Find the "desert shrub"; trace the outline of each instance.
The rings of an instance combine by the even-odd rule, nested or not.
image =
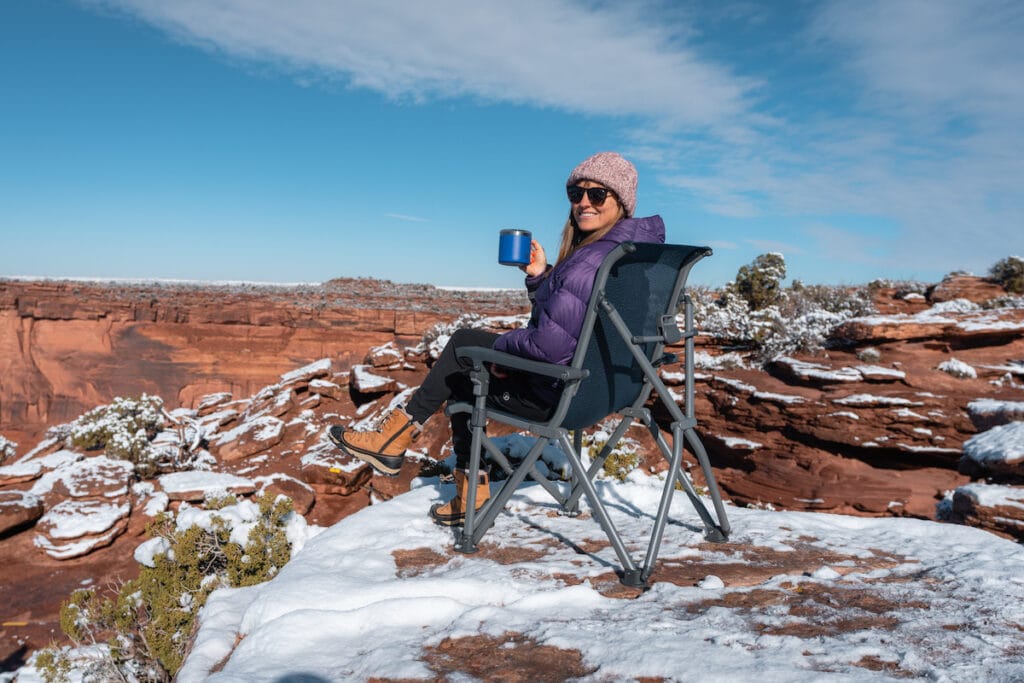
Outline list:
[[[1,435],[0,438],[0,466],[7,460],[15,455],[18,444],[9,440]]]
[[[69,649],[52,647],[42,652],[35,665],[47,681],[65,681],[73,669],[84,680],[170,681],[182,665],[201,609],[215,588],[253,585],[271,579],[290,558],[291,552],[286,532],[293,505],[289,499],[265,494],[252,503],[222,499],[212,504],[223,506],[216,512],[184,524],[172,517],[162,513],[149,526],[147,532],[165,548],[152,557],[152,566],[144,564],[137,579],[125,583],[105,597],[93,589],[76,590],[61,607],[61,628],[76,647],[97,646],[95,654],[82,663],[72,660]],[[239,529],[231,523],[245,517],[255,518],[244,542],[236,538]]]
[[[602,466],[601,477],[610,478],[620,481],[625,481],[631,472],[641,464],[641,457],[637,442],[627,437],[623,437],[610,452]],[[606,445],[611,434],[603,428],[592,434],[584,434],[582,438],[583,452],[587,454],[592,460],[596,459]]]
[[[782,290],[781,282],[786,276],[786,269],[784,257],[779,253],[768,253],[757,256],[752,263],[741,267],[737,273],[735,281],[726,287],[748,303],[752,310],[760,310],[776,303]]]
[[[866,347],[857,351],[856,357],[863,362],[870,363],[878,363],[881,359],[881,353],[876,347]]]
[[[1002,309],[1024,309],[1024,297],[1007,295],[1005,296],[997,297],[986,301],[981,305],[983,309],[987,310]]]
[[[891,289],[895,290],[894,296],[901,299],[906,297],[911,294],[916,294],[925,295],[931,284],[916,280],[896,280],[884,278],[880,278],[870,282],[866,285],[867,293],[872,295],[883,289]]]
[[[848,319],[874,312],[871,295],[867,288],[817,285],[808,286],[796,281],[791,287],[778,293],[773,304],[759,309],[753,309],[748,301],[739,296],[734,288],[727,287],[716,300],[708,290],[691,290],[696,319],[703,333],[746,346],[755,351],[759,361],[767,362],[781,355],[799,352],[814,352],[828,346],[830,334],[835,327]]]
[[[158,397],[144,394],[138,398],[116,397],[111,404],[97,407],[85,413],[71,423],[68,438],[70,445],[86,449],[96,449],[103,448],[108,456],[142,464],[150,460],[153,454],[149,443],[163,425],[163,401]]]
[[[999,261],[991,267],[990,272],[991,277],[1010,293],[1019,294],[1024,294],[1024,259],[1017,256],[1010,256]]]
[[[428,350],[430,357],[436,361],[448,340],[455,331],[463,328],[476,329],[486,327],[486,321],[483,316],[473,313],[466,313],[449,323],[436,323],[423,333],[422,343]]]

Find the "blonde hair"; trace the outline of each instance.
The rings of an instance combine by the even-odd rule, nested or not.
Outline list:
[[[571,206],[568,218],[563,228],[556,265],[569,257],[578,249],[602,238],[620,221],[626,217],[625,208],[613,191],[609,195],[614,198],[618,207],[619,215],[615,222],[609,226],[597,231],[586,233],[580,230],[573,215]]]

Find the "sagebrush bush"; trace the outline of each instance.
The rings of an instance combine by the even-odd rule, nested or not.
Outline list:
[[[92,589],[75,591],[61,607],[61,628],[75,646],[104,645],[101,656],[89,659],[82,669],[72,664],[68,650],[52,647],[42,652],[35,664],[48,682],[66,680],[72,668],[82,674],[82,680],[170,681],[182,665],[197,624],[197,614],[215,588],[255,585],[271,578],[289,561],[291,552],[286,533],[288,517],[292,512],[292,500],[265,494],[255,501],[259,513],[244,545],[232,540],[232,529],[227,517],[211,514],[208,527],[195,524],[182,529],[170,514],[160,514],[146,529],[153,538],[162,538],[165,551],[154,555],[152,566],[143,566],[137,579],[124,583],[107,598]],[[226,499],[215,504],[229,504]]]
[[[999,261],[990,268],[990,276],[1004,288],[1009,292],[1015,294],[1024,294],[1024,259],[1017,256],[1010,256]]]
[[[109,457],[127,460],[139,465],[145,465],[154,458],[150,443],[163,426],[163,401],[158,397],[144,394],[138,398],[117,397],[108,405],[99,406],[85,413],[70,424],[67,439],[70,445],[89,450],[102,448]]]
[[[455,320],[449,323],[436,323],[425,331],[422,337],[422,343],[428,350],[430,357],[436,361],[448,340],[455,331],[462,328],[477,329],[487,326],[484,317],[475,313],[466,313],[461,315]]]
[[[771,304],[756,308],[752,302],[740,294],[740,289],[733,283],[727,286],[717,298],[706,288],[694,288],[690,292],[698,325],[702,333],[754,350],[763,363],[782,355],[798,352],[814,352],[828,345],[830,332],[838,325],[850,318],[874,313],[870,289],[865,288],[818,285],[808,286],[796,280],[789,289],[779,289],[766,285],[759,290],[761,294],[753,298],[759,302],[771,299]],[[754,264],[740,268],[745,277],[737,276],[737,282],[777,283],[785,271],[781,255],[769,254],[755,260]]]
[[[608,455],[602,466],[601,476],[615,479],[619,481],[625,481],[631,472],[641,464],[641,458],[637,444],[634,440],[624,437],[616,445]],[[595,460],[607,444],[610,433],[601,430],[592,434],[584,434],[582,440],[583,452],[587,454],[590,459]]]
[[[751,264],[743,266],[738,271],[734,282],[726,287],[732,289],[734,293],[747,302],[751,310],[760,310],[776,303],[781,293],[782,283],[786,276],[786,267],[783,255],[779,253],[768,253],[757,256]]]

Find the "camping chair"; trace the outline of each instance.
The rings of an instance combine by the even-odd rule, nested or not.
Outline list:
[[[683,291],[691,265],[712,252],[707,247],[625,242],[609,252],[598,270],[576,350],[569,366],[544,363],[482,347],[463,348],[459,355],[472,361],[473,402],[451,402],[446,413],[469,412],[473,440],[467,481],[477,482],[482,447],[509,476],[502,487],[479,511],[475,510],[476,486],[468,486],[465,521],[455,549],[471,554],[527,474],[547,490],[566,512],[575,515],[580,495],[585,495],[593,515],[603,528],[621,564],[620,581],[627,586],[645,587],[654,568],[675,487],[679,481],[704,525],[707,540],[725,542],[731,530],[706,451],[695,430],[693,354],[695,332],[691,299]],[[629,555],[594,486],[593,479],[626,431],[637,419],[647,426],[669,466],[645,559],[639,567]],[[537,424],[488,405],[489,364],[559,379],[565,386],[549,420]],[[488,419],[537,435],[536,442],[515,468],[485,433]],[[657,366],[678,360],[663,348],[685,338],[685,415],[658,376]],[[623,416],[605,445],[587,470],[581,461],[582,431],[615,413]],[[568,493],[544,476],[535,465],[542,451],[553,440],[564,453],[572,469]],[[683,441],[690,446],[704,474],[717,519],[712,518],[682,466]],[[667,444],[645,403],[654,391],[671,416],[671,445]],[[685,304],[685,330],[678,330],[677,317],[681,297]]]

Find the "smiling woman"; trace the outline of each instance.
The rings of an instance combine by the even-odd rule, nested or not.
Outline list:
[[[570,208],[556,265],[549,264],[543,246],[536,240],[531,241],[530,262],[519,267],[526,275],[525,285],[533,305],[529,325],[500,335],[482,330],[460,329],[453,334],[431,370],[405,406],[390,412],[375,431],[352,432],[339,425],[329,429],[330,439],[351,457],[368,462],[377,472],[391,477],[399,473],[415,433],[447,402],[471,400],[475,390],[470,375],[473,363],[459,354],[463,347],[485,347],[533,360],[567,366],[574,355],[598,267],[612,248],[625,241],[662,243],[665,239],[664,223],[659,216],[638,219],[632,217],[636,205],[637,173],[634,165],[617,153],[603,152],[589,157],[572,170],[565,184]],[[549,418],[562,389],[561,381],[491,365],[488,389],[488,403],[528,420],[540,421]],[[462,524],[465,518],[465,503],[470,487],[476,486],[475,509],[479,509],[491,496],[486,472],[478,482],[469,482],[466,471],[470,461],[472,442],[468,413],[456,413],[451,416],[452,445],[456,461],[456,497],[431,509],[430,518],[442,525]]]

